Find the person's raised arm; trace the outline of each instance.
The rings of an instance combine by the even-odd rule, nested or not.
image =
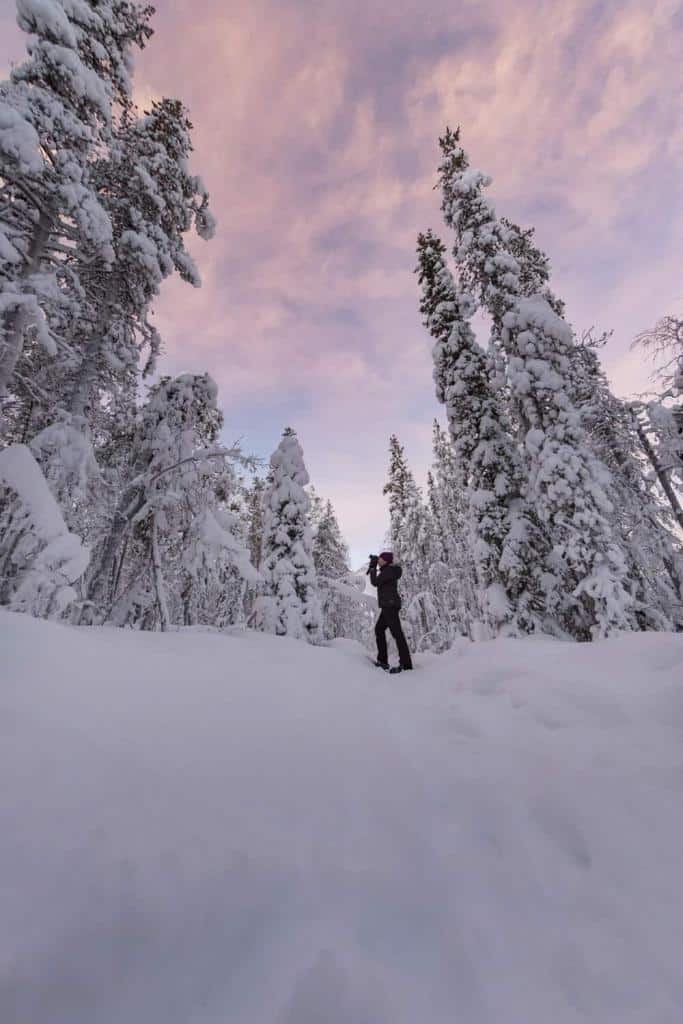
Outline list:
[[[383,581],[392,581],[400,579],[402,572],[402,566],[391,563],[384,565],[381,568]]]

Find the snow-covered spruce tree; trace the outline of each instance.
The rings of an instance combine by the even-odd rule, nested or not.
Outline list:
[[[467,155],[460,144],[460,129],[453,131],[447,127],[445,135],[439,139],[442,158],[438,171],[442,200],[441,206],[445,222],[457,234],[454,252],[461,290],[472,297],[491,315],[496,329],[501,330],[503,316],[514,306],[521,293],[520,264],[506,244],[505,230],[483,190],[491,184],[491,178],[482,172],[471,168]],[[520,243],[521,231],[514,239],[513,246]],[[542,272],[542,264],[539,260],[535,269]]]
[[[17,0],[19,26],[31,35],[28,60],[13,69],[10,80],[0,84],[0,394],[10,427],[16,420],[16,404],[25,405],[32,397],[31,380],[15,381],[15,371],[27,341],[42,348],[50,358],[68,357],[70,350],[64,340],[82,299],[80,272],[94,256],[109,264],[113,257],[111,223],[90,172],[94,160],[109,143],[115,109],[127,106],[130,96],[130,54],[133,47],[143,47],[151,32],[148,22],[153,9],[128,0],[85,0],[75,3],[58,0]]]
[[[348,547],[342,536],[338,521],[330,499],[322,504],[322,511],[315,530],[312,551],[315,568],[318,578],[341,579],[350,572]]]
[[[470,528],[464,475],[456,461],[454,445],[436,419],[433,428],[433,467],[428,476],[429,504],[434,523],[437,546],[436,559],[431,568],[432,584],[438,607],[444,609],[448,625],[443,645],[445,650],[457,636],[472,636],[474,623],[478,620],[477,579],[470,537]]]
[[[449,563],[449,546],[446,532],[443,527],[445,507],[440,487],[432,469],[427,472],[427,488],[426,505],[432,529],[430,546],[432,559],[429,569],[430,585],[441,626],[437,634],[431,637],[433,649],[447,650],[457,635],[467,635],[467,630],[459,625],[457,613],[455,609],[458,602]]]
[[[625,561],[627,586],[633,597],[636,623],[642,628],[670,628],[674,611],[674,622],[680,618],[680,576],[678,544],[668,528],[666,518],[643,473],[643,464],[638,452],[640,446],[629,410],[611,393],[592,341],[592,332],[588,332],[588,337],[578,341],[574,336],[565,349],[567,359],[564,386],[567,398],[578,414],[590,451],[612,474],[603,480],[604,489],[615,511],[613,523]],[[563,316],[564,304],[550,289],[550,263],[547,255],[533,243],[533,229],[523,230],[504,218],[500,220],[500,242],[517,263],[516,286],[521,297],[541,296],[556,314]],[[519,409],[521,403],[517,400],[512,406]]]
[[[262,558],[262,551],[264,524],[264,500],[266,488],[266,482],[260,477],[255,477],[251,486],[247,490],[245,497],[247,524],[247,535],[251,562],[255,566],[260,565]]]
[[[348,638],[370,646],[370,639],[374,640],[374,627],[376,602],[365,594],[366,578],[364,574],[351,572],[348,547],[342,535],[335,511],[330,500],[322,501],[312,487],[310,493],[313,506],[313,556],[320,596],[323,625],[323,635],[325,639]]]
[[[427,475],[427,495],[426,504],[433,519],[437,530],[436,549],[439,559],[445,561],[447,557],[447,553],[446,538],[441,527],[442,519],[442,497],[439,486],[434,475],[433,469],[429,469]],[[439,424],[435,421],[434,426],[440,429]]]
[[[270,461],[271,479],[266,490],[261,570],[264,583],[264,594],[259,598],[255,611],[255,620],[258,627],[267,632],[294,637],[316,643],[322,639],[322,618],[312,551],[313,541],[310,520],[310,501],[305,489],[309,481],[301,446],[292,428],[286,428],[279,444]]]
[[[410,644],[414,650],[440,647],[442,609],[438,608],[432,591],[431,570],[438,557],[439,544],[435,536],[435,527],[406,459],[405,452],[397,437],[392,434],[389,444],[389,463],[387,481],[382,491],[389,499],[390,543],[395,559],[403,568],[400,590],[406,618],[405,625]]]
[[[503,216],[499,221],[502,229],[501,234],[506,249],[518,263],[517,282],[520,294],[524,296],[542,295],[554,311],[560,316],[564,315],[565,303],[553,293],[549,286],[550,276],[550,262],[546,253],[536,246],[533,240],[535,232],[534,228],[523,229]]]
[[[414,479],[407,462],[404,448],[400,443],[396,435],[391,435],[389,442],[389,463],[387,481],[383,488],[383,494],[388,497],[390,527],[389,531],[392,545],[396,544],[400,533],[402,524],[406,514],[410,493],[416,487]]]
[[[306,489],[309,500],[309,520],[311,527],[313,538],[316,536],[319,524],[324,514],[325,504],[322,498],[317,492],[313,484],[309,484]]]
[[[139,412],[131,440],[129,476],[112,519],[112,527],[95,554],[89,594],[98,619],[145,629],[167,628],[171,623],[227,624],[241,606],[245,581],[256,581],[257,575],[250,563],[240,519],[230,505],[236,489],[234,463],[247,461],[238,448],[225,449],[216,442],[223,418],[216,405],[217,388],[209,375],[185,375],[174,379],[164,378],[150,390],[148,400]],[[229,608],[225,608],[225,586],[235,591]]]
[[[415,651],[444,649],[444,620],[448,618],[446,609],[438,605],[433,587],[433,570],[438,560],[440,544],[436,534],[436,525],[418,487],[414,482],[408,491],[405,513],[394,546],[395,555],[403,568],[401,591],[405,612],[406,624],[411,636],[410,647]]]
[[[359,618],[359,594],[351,579],[348,548],[343,538],[332,503],[329,499],[324,502],[320,501],[320,511],[314,524],[312,553],[320,595],[324,638],[328,640],[343,637],[360,640],[363,632],[363,609]]]
[[[469,319],[473,307],[469,297],[459,294],[446,261],[446,247],[431,231],[418,237],[418,278],[422,293],[420,307],[425,325],[434,339],[434,376],[438,400],[446,406],[449,428],[464,498],[464,509],[477,582],[477,601],[479,617],[489,635],[523,633],[550,627],[551,617],[547,615],[541,584],[548,542],[524,496],[526,482],[522,464],[506,424],[498,394],[492,385],[493,369],[490,360],[477,343]]]
[[[269,476],[265,479],[256,475],[249,486],[244,487],[243,500],[243,522],[251,563],[256,567],[260,566],[262,559],[265,509],[265,498],[269,481]],[[263,595],[264,585],[260,575],[258,582],[248,586],[244,598],[244,616],[246,623],[254,620],[257,603]]]
[[[542,293],[525,297],[520,284],[520,265],[507,243],[506,231],[483,193],[491,179],[470,167],[457,132],[448,131],[440,141],[443,159],[439,168],[444,218],[456,233],[455,255],[462,282],[492,316],[494,336],[507,360],[507,385],[516,422],[520,425],[529,486],[528,499],[553,544],[545,569],[546,607],[567,632],[579,639],[591,639],[617,629],[639,627],[635,604],[628,577],[628,560],[611,521],[615,510],[608,496],[611,485],[609,470],[594,457],[572,396],[570,377],[574,342],[571,330]]]

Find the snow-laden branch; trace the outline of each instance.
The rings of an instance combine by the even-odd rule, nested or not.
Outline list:
[[[374,598],[353,586],[341,580],[322,577],[318,575],[318,584],[320,588],[334,591],[346,597],[353,602],[375,611],[377,607],[377,603]]]
[[[83,575],[89,563],[89,552],[78,537],[69,531],[39,466],[29,448],[22,444],[14,444],[0,451],[0,484],[15,495],[15,501],[10,503],[3,519],[3,531],[6,536],[5,557],[0,569],[0,590],[4,603],[17,610],[46,615],[62,610],[77,597],[71,584]]]
[[[140,476],[133,483],[140,483],[144,480],[149,484],[151,484],[164,475],[186,464],[193,463],[197,464],[205,461],[209,459],[228,458],[240,462],[243,466],[251,468],[254,465],[255,461],[252,457],[244,455],[238,446],[234,446],[230,448],[222,448],[216,451],[212,451],[198,455],[189,456],[173,464],[158,471],[150,477]]]

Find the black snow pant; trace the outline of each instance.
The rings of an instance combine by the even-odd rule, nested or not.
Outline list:
[[[412,669],[412,660],[406,639],[401,626],[398,609],[392,608],[382,608],[375,627],[377,647],[377,660],[384,664],[388,663],[386,632],[388,627],[397,645],[400,665],[406,669]]]

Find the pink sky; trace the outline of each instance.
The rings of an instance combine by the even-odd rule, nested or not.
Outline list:
[[[208,369],[219,383],[228,439],[243,438],[245,447],[267,457],[287,423],[298,431],[316,489],[333,500],[356,562],[383,544],[386,516],[382,491],[389,433],[397,432],[421,481],[428,465],[432,418],[441,414],[431,387],[430,341],[420,325],[413,268],[416,232],[441,225],[434,185],[438,135],[447,123],[460,124],[472,161],[494,177],[491,193],[499,213],[536,228],[539,243],[553,259],[553,287],[567,302],[569,319],[577,326],[615,329],[603,359],[616,391],[624,395],[646,387],[648,367],[628,349],[634,334],[680,304],[683,224],[682,15],[678,1],[602,2],[415,2],[295,0],[198,0],[181,4],[160,0],[152,43],[136,63],[139,104],[163,95],[178,96],[189,106],[195,127],[194,168],[208,184],[220,228],[214,242],[192,244],[205,284],[199,292],[174,281],[165,287],[155,315],[165,341],[164,373]],[[24,52],[10,0],[4,0],[0,17],[0,71]]]

